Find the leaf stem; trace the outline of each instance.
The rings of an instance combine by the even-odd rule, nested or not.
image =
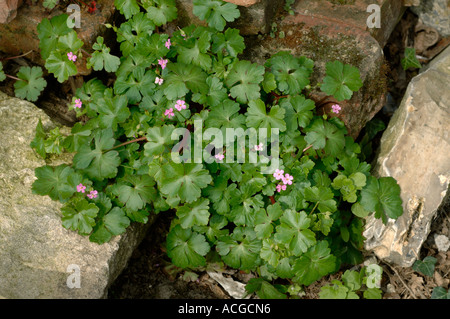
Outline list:
[[[28,52],[21,55],[10,57],[0,59],[2,61],[13,59],[23,57],[31,53],[32,52],[34,51],[32,50],[28,51]]]
[[[5,76],[18,81],[25,81],[21,79],[14,76],[13,76],[6,74],[5,75]]]
[[[141,141],[147,141],[147,139],[144,135],[143,137],[137,138],[120,144],[113,147],[109,149],[104,151],[104,153],[118,148],[129,144]]]
[[[312,214],[317,207],[320,201],[318,201],[315,205],[311,212],[308,214]]]

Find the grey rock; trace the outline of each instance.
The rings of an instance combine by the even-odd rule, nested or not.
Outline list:
[[[440,206],[444,204],[450,181],[450,92],[447,87],[450,82],[450,46],[437,57],[426,71],[413,78],[409,85],[399,108],[394,114],[381,140],[380,150],[373,168],[373,174],[380,176],[393,176],[400,185],[403,204],[403,215],[396,220],[388,220],[387,225],[383,225],[381,221],[370,215],[367,219],[366,228],[363,234],[367,239],[365,245],[366,249],[373,252],[381,259],[406,267],[411,266],[419,255],[420,249],[430,232],[431,224]]]
[[[426,25],[430,27],[434,28],[439,32],[442,37],[450,36],[450,1],[446,0],[427,0],[425,1],[421,1],[420,5],[411,7],[411,10],[418,15],[421,21]]]
[[[150,222],[146,225],[133,225],[125,234],[116,237],[109,243],[101,245],[90,242],[88,238],[63,228],[61,222],[60,203],[53,201],[47,196],[35,195],[31,193],[31,186],[35,179],[34,169],[47,163],[34,152],[29,145],[35,134],[35,128],[40,118],[47,129],[55,126],[47,115],[33,104],[16,98],[11,98],[0,91],[0,187],[2,194],[0,198],[0,298],[17,299],[85,299],[106,298],[108,287],[124,268],[133,250],[141,240]],[[69,154],[52,160],[48,165],[57,165],[70,162],[73,156]],[[80,287],[71,288],[76,281],[79,277]]]

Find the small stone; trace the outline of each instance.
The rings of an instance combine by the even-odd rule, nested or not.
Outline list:
[[[449,249],[450,245],[450,241],[448,237],[444,235],[435,235],[434,240],[439,252],[445,252]]]

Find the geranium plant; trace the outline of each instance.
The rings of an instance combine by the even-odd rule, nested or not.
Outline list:
[[[98,78],[91,78],[77,91],[70,106],[80,118],[66,137],[58,129],[46,133],[40,123],[32,146],[43,158],[52,153],[74,152],[73,163],[53,167],[47,165],[36,169],[37,178],[32,187],[33,192],[62,202],[62,225],[101,244],[125,232],[130,223],[146,223],[151,215],[171,211],[175,212],[166,243],[167,253],[174,265],[188,270],[206,266],[209,261],[219,261],[232,268],[255,272],[260,277],[249,284],[249,291],[256,291],[266,297],[286,297],[290,290],[285,287],[308,285],[348,264],[356,264],[362,261],[364,217],[373,212],[384,221],[402,215],[399,185],[391,177],[371,177],[369,164],[360,159],[361,148],[347,133],[346,125],[334,115],[342,109],[337,103],[330,115],[317,115],[315,103],[309,96],[310,88],[319,86],[310,82],[315,62],[306,57],[296,57],[287,52],[279,52],[268,59],[264,66],[239,58],[246,47],[238,29],[226,28],[226,23],[233,21],[241,15],[236,5],[218,0],[193,0],[193,13],[207,22],[208,26],[188,26],[167,34],[163,26],[177,18],[175,0],[131,1],[115,0],[115,6],[127,18],[120,26],[106,25],[116,32],[120,56],[113,55],[101,36],[94,45],[88,63],[95,71],[113,74],[115,81],[108,86]],[[41,21],[39,31],[46,67],[60,82],[77,72],[72,63],[83,46],[75,32],[62,23],[68,17],[64,15]],[[358,69],[337,61],[329,61],[321,89],[339,101],[350,98],[362,85]]]

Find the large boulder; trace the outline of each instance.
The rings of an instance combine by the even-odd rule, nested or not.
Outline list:
[[[291,7],[294,14],[282,13],[273,21],[273,36],[260,37],[250,40],[247,50],[248,58],[259,63],[264,63],[267,58],[281,50],[290,52],[296,56],[305,56],[315,61],[312,84],[320,83],[325,75],[326,63],[337,60],[357,67],[360,71],[363,87],[348,100],[339,102],[314,87],[309,96],[317,102],[323,101],[328,103],[317,103],[318,111],[331,114],[331,106],[337,102],[343,108],[338,116],[344,121],[351,136],[356,138],[362,129],[385,104],[388,80],[386,75],[388,70],[384,57],[383,48],[395,26],[404,12],[404,8],[399,0],[385,0],[379,1],[374,16],[379,17],[381,27],[372,26],[368,21],[372,22],[371,17],[374,13],[369,10],[373,0],[361,0],[349,1],[350,4],[340,5],[327,0],[301,0],[294,3]]]
[[[35,169],[47,163],[29,146],[34,137],[35,128],[40,118],[45,128],[50,128],[56,126],[43,111],[31,103],[15,98],[11,98],[0,91],[0,135],[2,139],[0,145],[0,188],[2,192],[0,199],[0,298],[28,299],[83,298],[93,299],[106,297],[108,287],[124,268],[131,254],[143,237],[148,225],[133,225],[125,234],[116,237],[109,243],[101,245],[90,242],[88,238],[63,228],[61,222],[60,203],[53,201],[47,196],[32,195],[31,186],[35,179]],[[53,165],[70,162],[73,155],[67,154],[46,164]]]
[[[444,204],[450,181],[450,92],[447,87],[450,82],[450,47],[448,47],[420,74],[412,79],[399,108],[394,114],[381,140],[380,150],[373,168],[374,174],[380,176],[392,176],[397,180],[401,188],[401,195],[403,202],[403,215],[396,220],[389,220],[386,226],[373,217],[368,217],[364,236],[367,238],[365,248],[374,252],[381,259],[406,267],[411,266],[419,255],[421,246],[429,235],[431,224],[440,206]]]

